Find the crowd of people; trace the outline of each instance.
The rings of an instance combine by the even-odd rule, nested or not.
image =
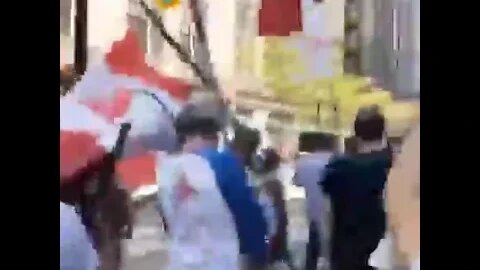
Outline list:
[[[184,107],[174,121],[179,144],[176,151],[165,155],[158,164],[158,190],[156,207],[169,237],[167,270],[219,270],[294,269],[288,246],[288,217],[284,186],[277,173],[282,159],[274,149],[258,149],[260,138],[255,130],[242,126],[237,127],[234,138],[223,147],[219,147],[221,127],[215,116],[202,113],[202,105],[191,104]],[[370,264],[370,257],[388,231],[394,237],[395,251],[403,258],[395,261],[402,265],[419,264],[419,217],[415,219],[417,213],[409,210],[419,208],[419,144],[419,125],[407,139],[400,157],[395,156],[385,136],[386,123],[382,114],[375,108],[366,108],[359,111],[354,124],[355,146],[342,153],[338,151],[333,136],[327,135],[318,141],[313,151],[300,155],[296,161],[296,171],[293,183],[306,189],[307,215],[310,224],[305,264],[301,269],[310,270],[317,269],[319,258],[328,262],[331,270],[352,270],[375,269]],[[92,237],[85,220],[74,213],[73,207],[61,202],[61,253],[60,266],[62,270],[91,270],[100,265],[102,269],[120,269],[118,265],[102,263],[102,248],[95,244],[103,237]],[[128,217],[131,210],[125,210],[119,225],[115,226],[117,238],[128,237],[133,221]],[[408,194],[412,202],[409,208],[397,207]],[[129,209],[127,199],[120,196],[123,207]],[[95,179],[99,175],[91,174],[88,179]],[[411,196],[412,186],[418,192]],[[109,258],[121,256],[117,253]],[[68,237],[74,234],[78,237]]]

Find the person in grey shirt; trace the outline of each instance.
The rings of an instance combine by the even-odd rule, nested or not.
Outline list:
[[[323,213],[324,203],[323,193],[319,187],[319,182],[323,177],[325,168],[333,154],[332,138],[320,138],[316,144],[313,153],[304,154],[297,160],[294,181],[295,185],[303,187],[306,193],[307,215],[310,221],[309,232],[309,238],[307,246],[305,270],[312,270],[317,269],[318,259],[322,253],[327,253],[322,251],[325,247],[325,243],[321,243],[324,238],[325,232],[321,230],[327,229],[321,224],[325,224],[325,213]]]

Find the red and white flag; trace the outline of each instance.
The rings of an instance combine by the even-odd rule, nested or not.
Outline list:
[[[156,181],[158,172],[157,171],[158,165],[162,160],[163,154],[155,152],[148,152],[142,155],[121,160],[116,164],[116,172],[123,184],[131,193],[133,200],[147,196],[153,195],[157,192],[158,188]]]
[[[113,43],[111,50],[105,56],[101,63],[90,66],[80,82],[76,86],[71,96],[89,107],[110,122],[116,124],[128,122],[133,126],[128,136],[129,140],[127,155],[132,155],[132,151],[138,154],[139,150],[171,150],[175,143],[175,136],[173,127],[172,118],[180,109],[188,98],[192,88],[190,84],[180,79],[169,77],[161,74],[146,64],[144,53],[138,41],[136,33],[129,29],[122,40]]]
[[[110,51],[99,64],[89,66],[81,81],[76,85],[70,97],[87,106],[99,116],[112,125],[116,126],[121,123],[128,122],[132,127],[129,133],[123,158],[117,163],[117,172],[124,185],[134,192],[143,187],[155,185],[155,166],[157,155],[152,152],[159,151],[168,151],[174,149],[176,142],[175,131],[173,127],[173,117],[180,109],[189,97],[192,87],[189,83],[181,79],[170,77],[160,73],[146,63],[144,50],[142,50],[135,32],[129,29],[122,40],[114,42]]]
[[[94,102],[104,104],[114,101],[120,100],[125,107],[128,103],[128,96],[124,92],[133,91],[146,91],[152,94],[165,105],[167,109],[174,111],[188,99],[191,93],[192,85],[182,79],[170,77],[160,73],[146,63],[145,54],[138,41],[137,35],[134,31],[129,29],[122,40],[114,42],[111,49],[100,63],[89,66],[85,74],[80,82],[75,87],[72,95],[80,101],[89,103]],[[117,114],[122,111],[116,104]],[[115,115],[117,117],[121,116],[111,112],[109,116]]]
[[[85,106],[71,99],[61,97],[60,102],[60,180],[65,181],[72,179],[75,174],[85,168],[89,165],[96,162],[100,159],[114,147],[119,133],[118,127],[109,123]]]
[[[86,106],[79,103],[73,98],[60,98],[60,185],[76,179],[76,175],[86,169],[91,169],[91,166],[96,164],[101,161],[106,154],[112,151],[119,134],[119,130],[118,126],[110,123]],[[156,168],[158,163],[163,155],[161,153],[147,152],[143,152],[141,155],[125,158],[117,162],[116,168],[116,172],[123,184],[131,192],[133,199],[138,198],[156,193]]]

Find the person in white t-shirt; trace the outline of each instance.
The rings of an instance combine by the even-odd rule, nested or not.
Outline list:
[[[166,269],[171,270],[238,270],[240,265],[239,258],[239,251],[237,234],[232,215],[217,186],[214,172],[207,161],[199,155],[187,153],[168,156],[162,159],[159,169],[158,181],[159,189],[159,207],[168,225],[169,247],[169,261]]]

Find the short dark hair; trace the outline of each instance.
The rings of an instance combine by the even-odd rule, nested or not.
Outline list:
[[[261,140],[259,131],[255,129],[240,124],[235,127],[235,133],[233,141],[231,143],[231,147],[245,158],[245,166],[250,167],[253,165],[252,155],[256,152]]]
[[[278,168],[280,164],[281,159],[278,153],[272,148],[267,148],[262,151],[262,155],[264,156],[264,166],[265,172],[268,172]]]
[[[370,106],[366,107],[360,108],[358,112],[355,120],[354,125],[355,136],[360,139],[366,141],[374,141],[382,139],[384,135],[385,131],[385,119],[384,115],[380,112],[380,108],[377,106]]]
[[[175,128],[177,135],[181,141],[187,136],[194,135],[198,135],[206,137],[215,136],[217,135],[221,128],[219,123],[215,116],[201,113],[197,105],[190,104],[185,106],[182,110],[177,116],[174,123]]]
[[[302,132],[299,137],[300,147],[299,145],[299,150],[303,152],[322,151],[332,151],[336,149],[337,142],[337,138],[334,134],[323,132]]]
[[[260,143],[260,135],[258,130],[242,125],[239,125],[235,127],[235,129],[234,134],[235,132],[234,138],[232,142],[233,146],[241,149],[248,152],[254,152],[258,147]]]

